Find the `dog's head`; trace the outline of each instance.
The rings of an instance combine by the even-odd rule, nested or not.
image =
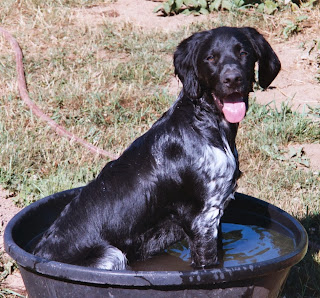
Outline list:
[[[183,84],[183,88],[186,95],[194,100],[202,97],[204,93],[212,96],[213,102],[216,106],[223,114],[227,121],[233,123],[237,123],[241,121],[245,115],[248,105],[248,95],[252,90],[253,83],[255,79],[254,67],[258,60],[259,70],[258,78],[260,87],[267,88],[277,75],[280,69],[280,61],[267,41],[255,29],[248,27],[241,28],[225,27],[221,27],[208,31],[200,32],[195,34],[181,42],[174,55],[174,60],[175,72]]]

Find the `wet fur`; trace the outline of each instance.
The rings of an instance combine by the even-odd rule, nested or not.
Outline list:
[[[190,247],[193,266],[198,268],[211,267],[218,263],[218,228],[223,211],[233,197],[239,175],[238,156],[235,144],[238,123],[228,123],[217,104],[215,97],[221,99],[235,92],[243,95],[248,107],[248,94],[253,89],[255,62],[259,63],[259,84],[264,88],[268,87],[280,70],[280,62],[268,43],[255,29],[223,27],[198,33],[181,42],[174,55],[175,72],[183,84],[183,89],[175,103],[146,133],[134,141],[119,158],[107,164],[96,179],[83,188],[81,192],[64,210],[60,216],[46,232],[34,250],[34,254],[48,259],[73,264],[108,269],[125,269],[128,262],[145,259],[157,253],[171,244],[182,239],[187,239]],[[237,80],[229,80],[236,74]]]

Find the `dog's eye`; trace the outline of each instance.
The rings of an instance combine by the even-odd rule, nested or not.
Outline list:
[[[209,62],[216,62],[216,57],[212,55],[209,56],[205,59]]]
[[[239,55],[240,55],[241,59],[242,58],[248,55],[248,53],[244,51],[241,51]]]

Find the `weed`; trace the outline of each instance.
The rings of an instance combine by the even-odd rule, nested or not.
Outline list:
[[[320,272],[319,259],[320,254],[316,252],[312,251],[308,251],[304,259],[298,264],[292,268],[290,272],[283,292],[281,297],[295,297],[299,298],[306,297],[319,297],[320,290],[319,281]],[[314,262],[317,258],[319,262]],[[314,274],[310,274],[311,271]]]
[[[294,7],[294,9],[299,9],[299,6],[293,1],[288,1],[266,0],[264,1],[254,0],[189,0],[168,0],[161,4],[154,9],[154,13],[162,12],[163,15],[168,16],[181,13],[188,15],[190,14],[197,15],[204,14],[208,14],[214,11],[229,11],[249,9],[255,9],[259,13],[264,13],[269,15],[273,15],[277,11],[284,8],[288,9]],[[308,6],[313,6],[316,2],[316,0],[310,0],[308,3]],[[303,5],[305,8],[307,5],[305,2]]]
[[[307,105],[309,110],[308,114],[310,114],[311,115],[319,118],[320,116],[320,106],[313,107],[309,105]]]
[[[17,298],[15,297],[24,298],[27,296],[21,295],[18,293],[9,289],[0,289],[0,298],[7,298],[12,297]]]
[[[286,145],[290,142],[320,142],[320,129],[319,124],[297,112],[292,110],[289,102],[282,102],[280,108],[278,108],[270,103],[267,105],[261,105],[257,104],[253,101],[250,109],[245,120],[248,124],[255,125],[256,130],[260,130],[260,137],[254,138],[258,148],[264,145],[272,146],[281,144]]]
[[[287,40],[290,36],[291,36],[298,33],[302,30],[301,28],[301,24],[303,21],[308,19],[308,16],[304,15],[300,16],[296,16],[294,21],[290,20],[285,20],[285,26],[283,30],[283,34]]]
[[[317,72],[315,78],[319,84],[320,82],[320,39],[316,41],[317,49],[318,52],[316,58],[317,68]]]
[[[231,10],[242,7],[246,4],[244,0],[216,0],[212,1],[202,0],[167,0],[167,1],[155,8],[154,12],[158,12],[160,11],[165,15],[169,15],[182,13],[187,15],[191,14],[196,15],[204,14],[208,14],[214,11],[225,10],[231,11]]]

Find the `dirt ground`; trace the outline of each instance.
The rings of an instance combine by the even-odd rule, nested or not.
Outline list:
[[[290,99],[294,108],[302,112],[308,110],[307,105],[314,107],[320,107],[320,84],[316,81],[315,76],[320,63],[316,61],[319,54],[313,46],[313,40],[319,38],[319,29],[314,30],[312,27],[308,31],[306,36],[299,36],[284,44],[270,41],[282,64],[282,70],[276,79],[272,84],[272,88],[265,91],[260,91],[256,92],[257,102],[265,104],[275,101],[276,106],[279,106],[281,102]],[[185,26],[191,23],[200,22],[204,19],[212,16],[203,16],[197,17],[180,15],[168,18],[160,17],[153,13],[154,7],[158,5],[160,1],[122,0],[118,0],[117,2],[100,4],[82,9],[77,9],[74,11],[73,18],[92,27],[99,25],[106,19],[113,22],[130,22],[147,29],[171,31],[180,26]],[[3,238],[4,229],[7,223],[19,210],[14,204],[8,193],[0,187],[0,254],[4,253]],[[309,157],[312,171],[320,171],[320,144],[301,144],[307,157]],[[8,276],[1,286],[12,290],[20,294],[26,295],[22,280],[17,269],[13,274]],[[170,89],[172,93],[178,93],[182,86],[173,78]]]
[[[3,236],[5,227],[8,222],[15,214],[19,212],[19,208],[15,206],[8,192],[4,190],[0,187],[0,255],[4,254],[4,249]],[[24,285],[22,279],[18,270],[15,270],[13,274],[9,275],[5,280],[1,286],[3,288],[7,288],[12,290],[20,294],[26,295]],[[10,257],[5,253],[4,260],[9,262]]]

